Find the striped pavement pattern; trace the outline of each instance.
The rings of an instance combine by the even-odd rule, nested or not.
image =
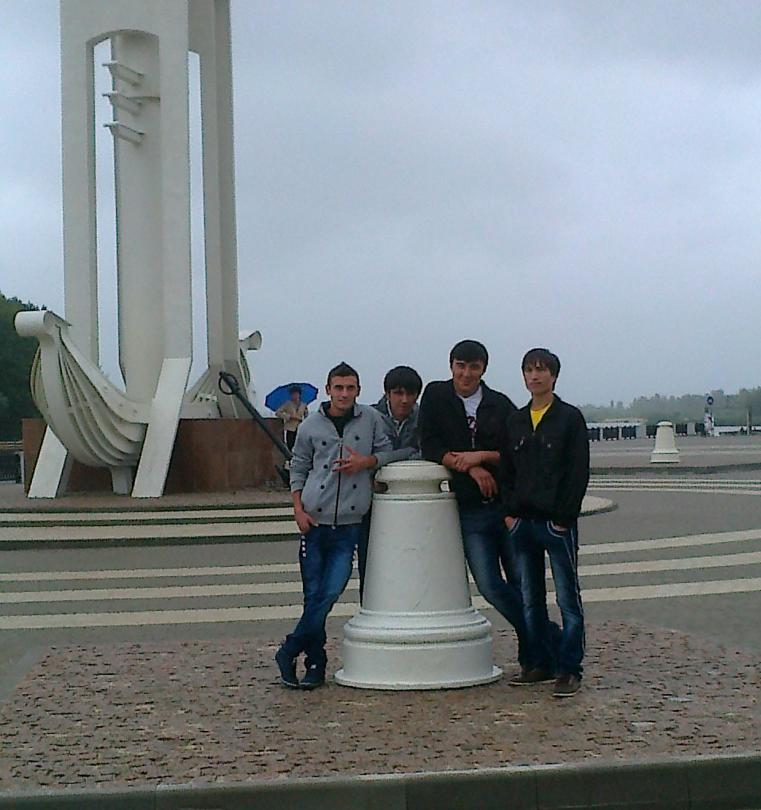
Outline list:
[[[202,566],[56,571],[25,571],[0,574],[0,630],[13,631],[25,630],[266,621],[298,618],[301,608],[301,587],[295,563],[265,563],[253,565]],[[580,570],[585,603],[656,599],[761,592],[761,529],[582,545]],[[350,580],[347,598],[335,606],[334,615],[349,616],[357,610],[357,580]],[[266,604],[235,606],[214,604],[215,598],[250,597]],[[656,576],[670,572],[679,576],[680,582],[631,582],[631,577]],[[176,607],[175,599],[193,600],[193,607]],[[613,583],[595,586],[595,577],[613,578]],[[480,610],[489,607],[479,595],[472,600]],[[129,601],[140,601],[140,609],[123,609]],[[710,579],[701,579],[697,573],[710,570]],[[640,554],[636,559],[615,559]],[[31,607],[47,612],[28,612]],[[743,570],[743,578],[737,578],[738,569]],[[27,612],[15,614],[17,607]]]
[[[589,491],[631,491],[664,493],[683,492],[701,494],[761,495],[761,479],[719,479],[715,477],[682,476],[670,475],[661,477],[625,475],[618,476],[593,474],[590,480]]]

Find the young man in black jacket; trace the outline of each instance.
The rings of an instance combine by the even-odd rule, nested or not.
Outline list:
[[[462,340],[450,352],[451,380],[430,382],[423,393],[419,418],[420,439],[423,458],[444,465],[452,474],[451,486],[457,498],[465,555],[479,591],[489,603],[495,607],[514,628],[518,637],[519,661],[523,671],[527,664],[526,629],[520,589],[514,576],[513,561],[505,556],[504,528],[499,507],[497,477],[500,458],[499,447],[507,419],[516,408],[508,397],[488,387],[482,379],[488,363],[488,353],[483,344],[473,340]],[[508,578],[503,577],[501,562]]]
[[[546,681],[553,670],[554,646],[548,631],[545,580],[545,551],[549,558],[562,620],[562,634],[557,656],[554,696],[570,697],[580,689],[585,640],[583,611],[578,574],[578,543],[577,522],[589,478],[589,448],[586,422],[578,409],[562,401],[553,391],[561,367],[558,357],[547,349],[537,348],[529,351],[523,358],[522,368],[525,384],[531,395],[531,402],[511,415],[500,453],[500,486],[504,519],[519,570],[528,638],[529,670],[512,680],[516,686]]]

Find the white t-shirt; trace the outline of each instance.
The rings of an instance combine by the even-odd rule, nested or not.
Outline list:
[[[480,384],[478,388],[474,393],[467,397],[458,396],[464,404],[466,415],[470,418],[476,419],[477,410],[483,398],[483,393]]]
[[[458,394],[464,406],[469,429],[471,434],[471,443],[474,447],[475,439],[475,434],[477,418],[477,410],[482,400],[483,396],[481,385],[471,396],[463,397]]]

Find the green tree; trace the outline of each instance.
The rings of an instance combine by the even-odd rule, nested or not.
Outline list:
[[[25,303],[15,298],[8,298],[0,292],[0,440],[16,440],[21,438],[21,419],[25,417],[34,417],[39,415],[31,396],[29,381],[32,362],[37,348],[37,341],[31,338],[21,338],[16,332],[13,324],[16,313],[22,310],[36,310],[40,308],[30,303]]]

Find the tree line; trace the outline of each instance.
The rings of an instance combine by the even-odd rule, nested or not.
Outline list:
[[[13,324],[16,313],[22,310],[39,310],[37,306],[12,297],[8,298],[0,291],[0,441],[17,440],[21,438],[21,419],[27,417],[38,417],[39,413],[32,399],[30,389],[30,370],[39,343],[33,338],[21,338],[16,332]]]
[[[649,424],[664,420],[676,423],[693,422],[702,422],[707,406],[707,394],[687,394],[679,396],[667,396],[656,394],[649,397],[642,396],[636,398],[629,404],[611,401],[608,406],[592,405],[584,405],[581,409],[587,421],[592,422],[610,419],[644,418]],[[761,418],[761,386],[751,389],[742,388],[735,394],[728,394],[720,389],[709,392],[714,401],[711,407],[716,425],[745,425],[750,410],[752,422],[759,422]]]

